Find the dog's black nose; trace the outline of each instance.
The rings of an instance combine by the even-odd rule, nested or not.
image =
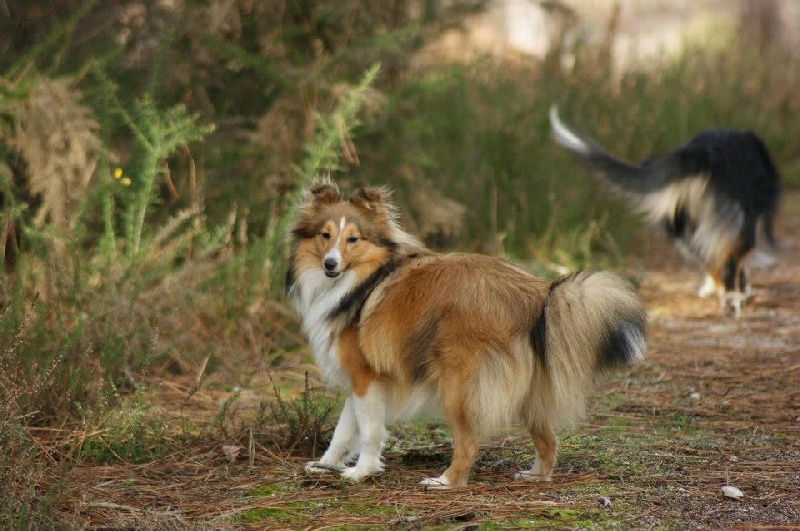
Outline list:
[[[336,260],[332,258],[328,258],[324,260],[324,268],[328,271],[334,271],[336,268],[338,264]]]

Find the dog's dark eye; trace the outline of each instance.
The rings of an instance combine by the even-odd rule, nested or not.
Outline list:
[[[355,243],[357,242],[359,238],[355,236],[349,236],[346,241],[349,243]]]
[[[328,240],[331,238],[331,234],[328,232],[322,232],[321,235],[323,239]]]

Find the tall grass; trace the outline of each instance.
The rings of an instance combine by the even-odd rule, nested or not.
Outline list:
[[[705,128],[723,127],[753,129],[765,139],[789,185],[800,183],[800,161],[791,131],[798,126],[800,65],[787,51],[769,50],[766,57],[743,44],[719,49],[691,48],[675,61],[654,66],[648,71],[616,71],[609,54],[599,55],[592,49],[577,48],[575,66],[569,70],[541,68],[537,63],[513,67],[487,59],[476,64],[426,72],[394,92],[382,118],[361,135],[362,164],[353,180],[391,183],[399,189],[413,223],[427,214],[415,210],[420,201],[415,191],[431,182],[437,191],[467,206],[460,237],[449,245],[500,252],[537,262],[558,262],[570,268],[599,264],[612,265],[643,229],[629,209],[604,191],[550,139],[547,111],[555,103],[566,121],[587,132],[618,157],[634,162],[671,150]],[[581,232],[586,238],[571,237]]]

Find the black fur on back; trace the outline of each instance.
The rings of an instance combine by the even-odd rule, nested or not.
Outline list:
[[[682,179],[699,175],[707,175],[714,193],[744,207],[747,214],[755,216],[765,213],[777,210],[781,188],[779,175],[764,142],[751,131],[726,130],[720,129],[704,131],[670,153],[648,159],[637,166],[626,164],[598,148],[583,160],[586,164],[626,191],[644,193],[651,192]]]
[[[671,181],[693,175],[706,174],[714,194],[742,207],[746,218],[754,219],[763,215],[773,216],[777,210],[781,191],[780,179],[773,161],[763,141],[751,131],[724,130],[709,130],[699,134],[672,153],[661,157],[662,164],[674,166],[670,176]],[[646,163],[641,168],[649,173],[651,167]]]

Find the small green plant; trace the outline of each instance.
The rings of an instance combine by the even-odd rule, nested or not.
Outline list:
[[[149,412],[141,388],[137,393],[112,408],[95,424],[86,430],[87,436],[77,441],[81,459],[101,464],[118,462],[125,463],[143,463],[155,460],[164,455],[172,442],[167,438],[161,418]]]
[[[39,450],[32,441],[20,442],[16,444],[0,444],[0,482],[4,487],[0,493],[0,526],[4,529],[59,528],[63,523],[52,510],[57,496],[63,489],[63,484],[60,480],[54,483],[47,477],[48,471],[42,467],[38,456]],[[57,472],[61,478],[65,477],[62,470]]]
[[[49,527],[57,524],[58,518],[49,510],[61,487],[60,481],[46,480],[46,475],[53,472],[60,477],[67,468],[48,471],[42,467],[41,448],[28,428],[33,425],[47,421],[48,412],[60,406],[60,399],[52,396],[57,381],[64,373],[65,354],[57,350],[55,355],[48,353],[54,346],[45,342],[38,324],[40,317],[35,301],[19,309],[7,304],[0,313],[0,483],[6,488],[0,489],[0,527],[11,529],[34,526]]]
[[[300,455],[314,457],[318,456],[320,450],[328,440],[331,427],[331,422],[338,402],[322,395],[310,383],[307,372],[303,392],[298,396],[288,400],[283,397],[273,382],[274,401],[269,403],[266,409],[262,411],[261,415],[272,427],[280,427],[282,435],[274,440],[279,442],[281,449]]]
[[[201,125],[197,115],[189,113],[182,104],[163,110],[157,105],[152,95],[147,94],[135,101],[130,109],[119,99],[117,87],[99,64],[93,63],[93,71],[98,81],[105,87],[104,92],[123,122],[128,128],[136,141],[139,159],[131,164],[135,171],[128,172],[131,192],[126,195],[120,206],[123,210],[123,234],[126,242],[125,253],[129,258],[138,258],[142,250],[142,238],[149,207],[157,200],[155,185],[158,177],[164,174],[166,159],[179,147],[201,139],[214,130],[213,125]],[[106,225],[103,235],[113,239],[116,232],[112,219],[108,214],[110,206],[106,204],[104,218]],[[106,248],[115,248],[107,243]],[[112,197],[105,200],[112,201]]]

